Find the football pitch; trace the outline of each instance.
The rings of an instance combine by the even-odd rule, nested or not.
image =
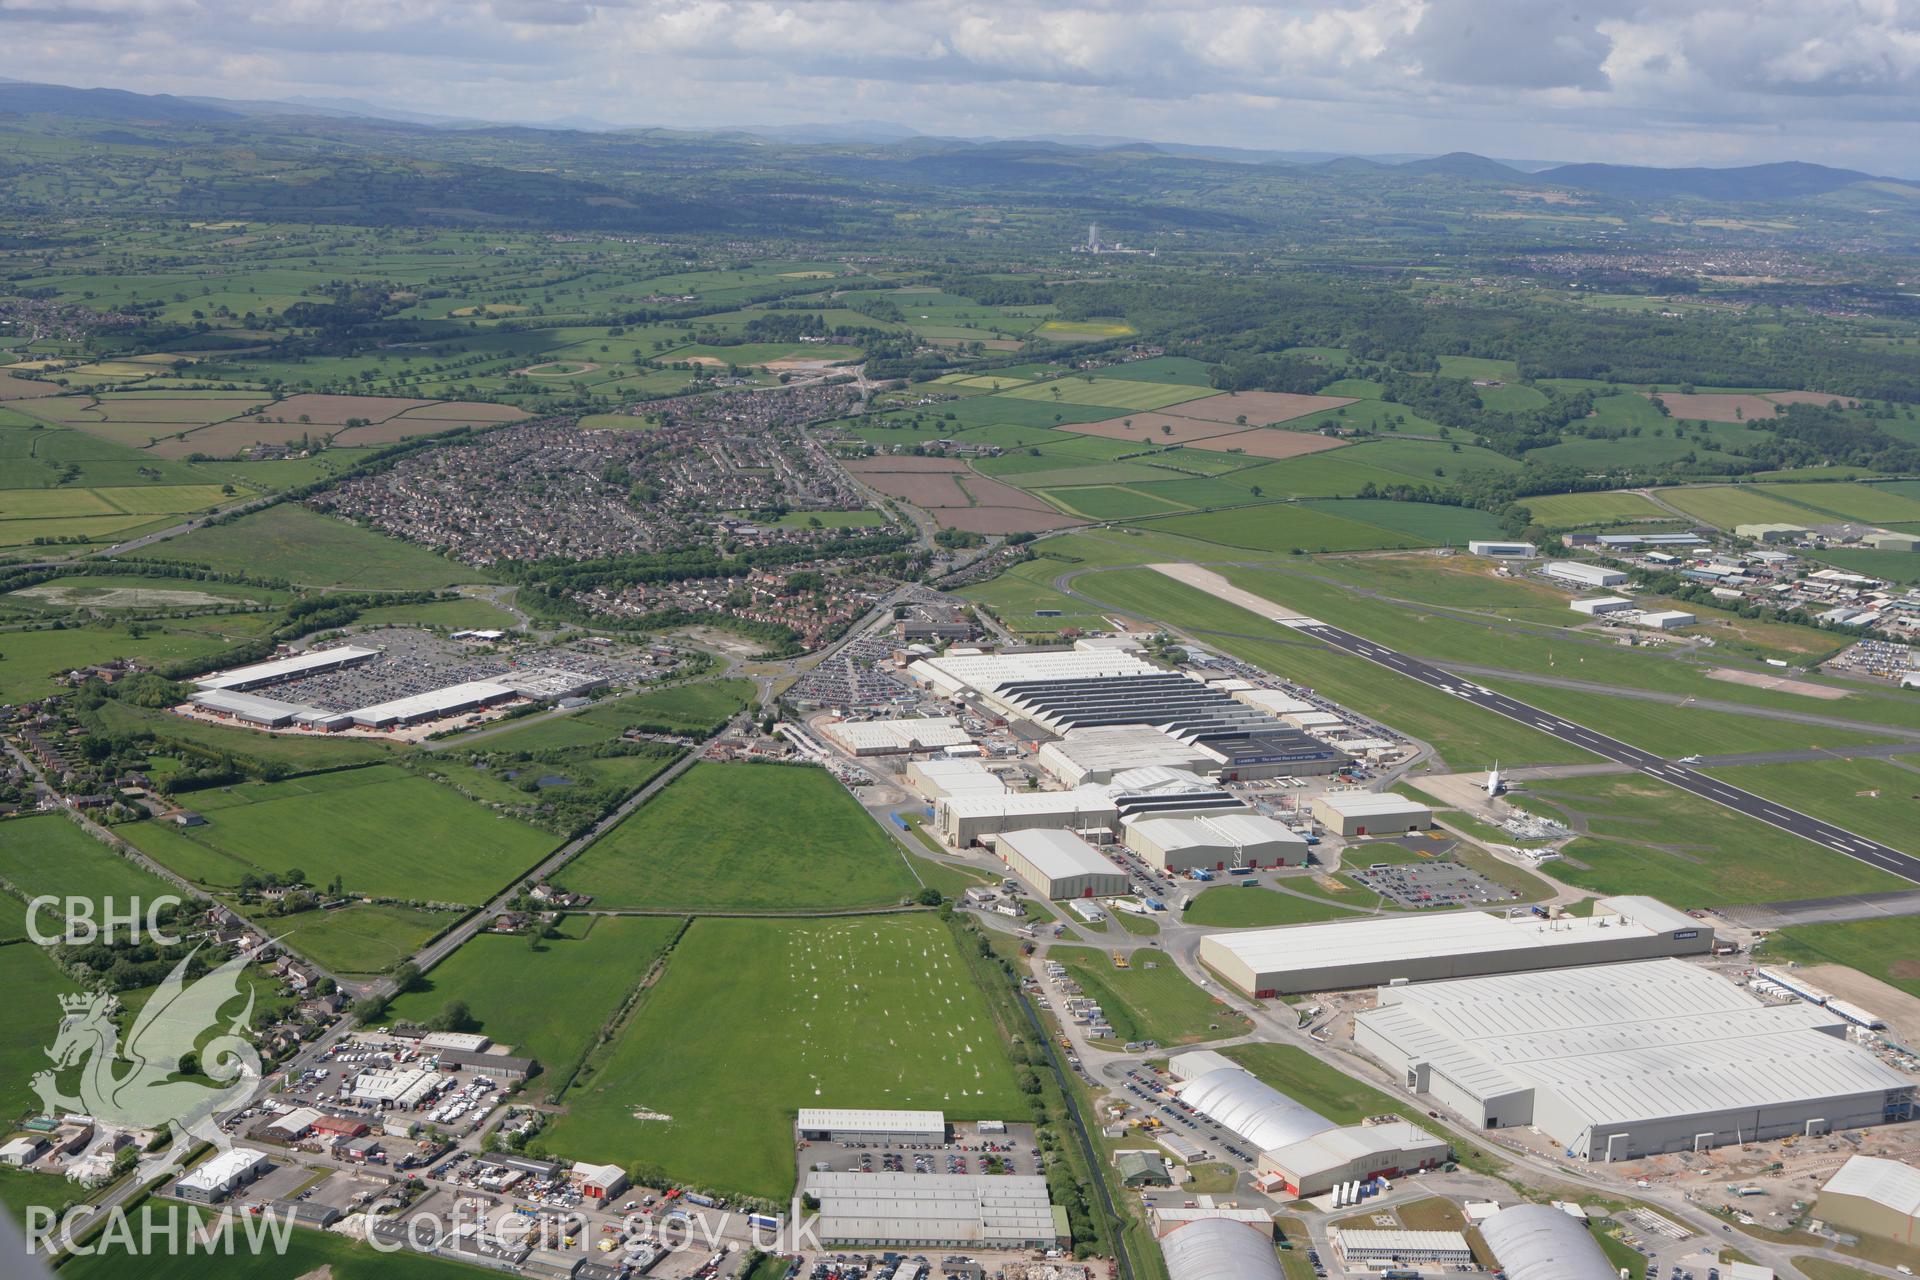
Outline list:
[[[725,1192],[783,1199],[795,1184],[794,1116],[799,1107],[939,1108],[956,1118],[1024,1118],[1028,1110],[986,1004],[945,925],[929,914],[822,921],[696,920],[676,949],[663,977],[610,1046],[596,1055],[544,1136],[544,1145],[575,1160],[654,1163],[684,1182]]]

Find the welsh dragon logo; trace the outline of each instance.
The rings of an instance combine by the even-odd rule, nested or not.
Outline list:
[[[172,1143],[141,1160],[138,1175],[143,1181],[177,1167],[191,1139],[209,1142],[224,1151],[232,1145],[214,1118],[245,1103],[262,1074],[260,1056],[243,1034],[254,1010],[253,992],[246,989],[246,1007],[208,1042],[202,1039],[221,1025],[221,1011],[242,994],[241,975],[256,952],[240,952],[189,986],[185,975],[192,953],[180,961],[138,1013],[122,1047],[111,1014],[117,1002],[107,993],[62,995],[63,1018],[54,1044],[45,1051],[55,1067],[36,1074],[31,1084],[49,1113],[78,1112],[92,1117],[100,1127],[172,1129]],[[175,1078],[183,1055],[197,1053],[201,1072],[220,1086]],[[61,1094],[55,1073],[80,1066],[77,1097]]]

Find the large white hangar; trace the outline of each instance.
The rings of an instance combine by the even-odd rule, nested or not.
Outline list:
[[[1482,1236],[1508,1280],[1615,1280],[1615,1269],[1583,1221],[1547,1204],[1519,1204],[1494,1212],[1480,1224]]]
[[[1208,935],[1200,942],[1199,957],[1224,978],[1255,998],[1360,987],[1705,953],[1712,947],[1712,932],[1688,916],[1649,897],[1625,896],[1599,900],[1590,918],[1498,914],[1475,911],[1404,914]]]
[[[1160,1243],[1171,1280],[1284,1280],[1285,1273],[1275,1248],[1270,1219],[1264,1229],[1256,1225],[1223,1218],[1204,1218],[1183,1224],[1161,1238]]]
[[[1771,1006],[1708,970],[1673,959],[1381,988],[1378,1007],[1355,1016],[1355,1044],[1400,1076],[1410,1090],[1433,1097],[1486,1129],[1528,1124],[1548,1134],[1573,1157],[1610,1161],[1912,1119],[1915,1090],[1912,1080],[1846,1039],[1847,1024],[1837,1015],[1803,1002]]]
[[[1150,816],[1123,820],[1126,845],[1152,867],[1174,873],[1201,869],[1222,870],[1232,867],[1260,868],[1297,864],[1305,860],[1306,840],[1273,818],[1253,813],[1226,813],[1189,816]]]

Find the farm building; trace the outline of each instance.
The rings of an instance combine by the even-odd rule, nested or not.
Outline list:
[[[940,1175],[897,1173],[815,1172],[808,1173],[805,1190],[821,1203],[816,1233],[826,1245],[858,1247],[1045,1249],[1069,1243],[1064,1210],[1051,1206],[1044,1177],[1023,1175]]]
[[[1572,601],[1569,606],[1573,611],[1591,616],[1601,616],[1634,608],[1633,602],[1625,597],[1615,596],[1599,597]]]
[[[1204,1218],[1182,1224],[1161,1238],[1160,1243],[1170,1280],[1284,1280],[1285,1274],[1274,1246],[1271,1220],[1265,1228],[1225,1218]]]
[[[1539,553],[1533,544],[1522,542],[1494,541],[1475,541],[1467,543],[1470,554],[1492,558],[1521,559],[1533,558]]]
[[[241,667],[197,678],[193,683],[201,690],[244,691],[322,672],[344,669],[365,663],[379,656],[380,650],[351,646],[337,646]]]
[[[1614,897],[1596,902],[1591,918],[1510,916],[1477,911],[1457,911],[1398,918],[1373,917],[1209,935],[1201,940],[1199,957],[1234,985],[1258,998],[1413,981],[1417,982],[1703,953],[1712,948],[1712,932],[1682,913],[1646,897]]]
[[[796,1129],[801,1140],[841,1143],[861,1142],[887,1144],[916,1143],[943,1143],[947,1141],[947,1125],[944,1113],[935,1111],[860,1109],[801,1108],[797,1114]]]
[[[1816,1212],[1828,1224],[1859,1235],[1892,1241],[1909,1247],[1920,1246],[1920,1170],[1891,1159],[1854,1155],[1837,1171],[1819,1193]]]
[[[1337,791],[1314,798],[1310,805],[1314,816],[1331,831],[1344,837],[1397,834],[1430,828],[1433,824],[1433,812],[1431,807],[1392,793],[1359,791]]]
[[[1543,566],[1542,572],[1555,579],[1588,587],[1603,588],[1623,584],[1628,581],[1628,575],[1621,571],[1598,565],[1572,561],[1550,561]]]
[[[1053,900],[1116,896],[1127,893],[1126,874],[1085,840],[1069,831],[1042,828],[1008,831],[998,836],[995,849],[1010,869],[1040,895]]]
[[[1551,1136],[1571,1157],[1612,1161],[1909,1119],[1915,1091],[1911,1080],[1846,1039],[1843,1018],[1806,1002],[1772,1007],[1710,971],[1672,959],[1381,988],[1378,1007],[1355,1016],[1355,1044],[1407,1081],[1410,1089],[1443,1102],[1482,1128],[1530,1125]]]
[[[1464,1235],[1458,1232],[1438,1231],[1347,1229],[1331,1227],[1328,1234],[1336,1255],[1353,1268],[1377,1269],[1399,1264],[1415,1267],[1458,1266],[1473,1262],[1472,1252]]]
[[[1157,729],[1140,726],[1111,726],[1070,730],[1063,738],[1042,745],[1034,760],[1045,771],[1068,786],[1110,783],[1116,775],[1137,768],[1159,766],[1203,773],[1219,764],[1217,757],[1190,744],[1184,743]]]
[[[1615,1280],[1616,1270],[1583,1222],[1557,1208],[1542,1204],[1519,1204],[1493,1212],[1479,1223],[1482,1237],[1509,1280]]]
[[[945,841],[956,848],[966,848],[984,837],[1016,829],[1112,830],[1120,815],[1113,798],[1106,789],[1089,787],[1059,792],[1008,792],[1001,794],[960,794],[940,799],[935,806],[935,828]]]
[[[970,744],[972,739],[952,716],[862,721],[841,721],[824,723],[818,726],[821,733],[852,755],[867,756],[936,750]]]
[[[928,760],[910,763],[905,770],[906,782],[929,801],[936,801],[951,796],[974,795],[1004,796],[1008,789],[1005,781],[977,760]]]
[[[1170,873],[1199,869],[1223,870],[1232,867],[1274,867],[1302,861],[1306,847],[1305,839],[1273,818],[1251,813],[1224,813],[1189,817],[1150,816],[1124,821],[1126,846],[1151,866]]]
[[[210,1204],[219,1202],[260,1177],[270,1167],[268,1157],[262,1152],[235,1148],[216,1154],[178,1179],[174,1187],[174,1194],[184,1200]]]
[[[1666,610],[1643,613],[1640,618],[1640,625],[1663,630],[1672,630],[1694,625],[1698,622],[1697,616],[1689,612],[1677,610]]]
[[[1733,530],[1734,536],[1765,544],[1795,542],[1808,536],[1809,530],[1802,526],[1782,523],[1748,523],[1736,525]]]

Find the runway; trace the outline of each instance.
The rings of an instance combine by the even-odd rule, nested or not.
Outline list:
[[[1272,619],[1325,643],[1458,698],[1711,801],[1916,884],[1920,884],[1920,859],[1626,744],[1328,624],[1298,615]]]

